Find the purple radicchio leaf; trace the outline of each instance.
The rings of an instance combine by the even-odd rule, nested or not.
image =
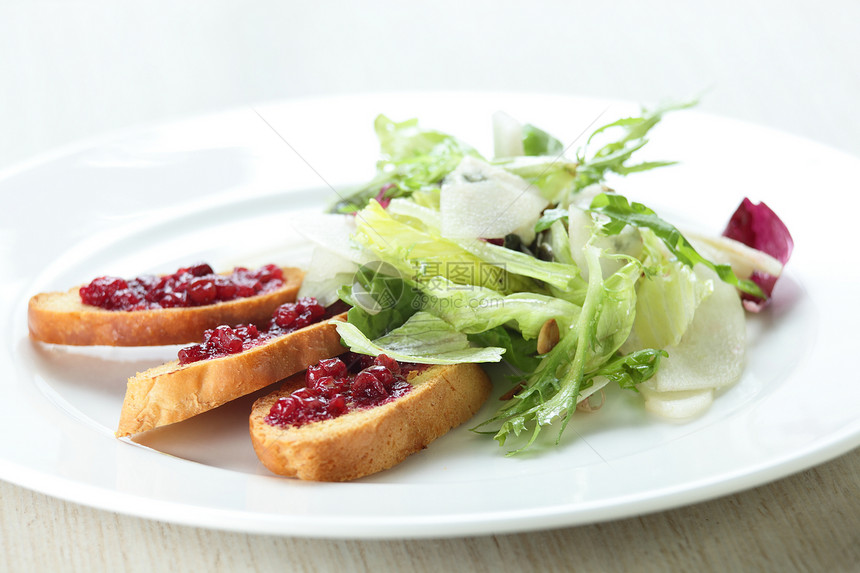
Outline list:
[[[786,226],[778,216],[763,202],[756,204],[745,197],[725,227],[723,235],[772,256],[784,265],[789,261],[794,245],[793,240]],[[768,298],[763,299],[742,293],[743,305],[748,311],[758,312],[767,302],[779,277],[755,271],[751,278],[762,290]]]

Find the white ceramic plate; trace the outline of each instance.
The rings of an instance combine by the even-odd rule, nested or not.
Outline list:
[[[670,115],[657,130],[643,157],[681,160],[679,166],[634,176],[617,184],[618,190],[667,214],[717,234],[743,196],[765,201],[787,221],[797,249],[768,311],[749,320],[749,360],[742,381],[721,394],[707,415],[680,426],[650,418],[633,393],[611,392],[599,415],[576,415],[561,446],[511,459],[490,439],[459,428],[392,470],[348,484],[305,483],[271,476],[256,460],[246,431],[250,398],[140,438],[140,445],[113,438],[127,376],[174,356],[175,348],[66,348],[31,343],[27,336],[26,302],[35,292],[64,289],[102,274],[131,275],[172,270],[182,264],[205,259],[217,267],[266,262],[302,264],[309,248],[290,226],[304,212],[316,213],[350,184],[371,177],[377,150],[371,122],[379,111],[398,119],[416,116],[426,125],[452,132],[489,153],[491,144],[490,114],[499,108],[572,141],[601,113],[597,126],[635,109],[622,103],[547,96],[443,93],[374,95],[280,103],[194,119],[84,144],[3,174],[0,183],[2,233],[0,299],[3,313],[0,416],[0,478],[59,497],[114,511],[197,526],[303,536],[352,537],[414,537],[467,535],[555,527],[617,518],[692,503],[770,481],[833,458],[860,444],[860,387],[855,370],[843,365],[858,347],[857,264],[851,259],[858,200],[850,184],[860,172],[860,161],[816,144],[761,128],[691,112]],[[494,397],[478,417],[491,413],[498,403]]]

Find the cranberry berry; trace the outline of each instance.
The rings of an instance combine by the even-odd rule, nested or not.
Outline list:
[[[325,316],[325,309],[312,297],[305,297],[294,303],[285,303],[276,310],[269,329],[261,332],[256,325],[241,325],[234,327],[224,325],[205,331],[203,342],[180,349],[178,356],[180,364],[184,365],[203,360],[222,357],[241,352],[262,344],[267,341],[319,321]],[[340,360],[335,359],[331,364],[326,361],[312,368],[319,368],[319,376],[340,377],[342,373],[346,373],[347,368]],[[282,327],[278,322],[278,317],[288,315],[295,317],[289,323],[290,327]],[[195,282],[192,281],[189,293],[193,292]],[[311,385],[310,378],[307,385]]]
[[[203,263],[188,267],[181,268],[171,275],[160,277],[145,275],[127,281],[117,277],[100,277],[80,289],[82,303],[108,310],[125,311],[202,306],[260,294],[273,291],[283,286],[283,272],[280,267],[270,264],[254,270],[238,267],[230,275],[219,275],[214,273],[210,265]]]
[[[384,354],[374,358],[366,357],[369,364],[355,374],[351,374],[345,362],[338,358],[328,359],[308,368],[306,375],[307,386],[277,400],[266,418],[268,424],[276,426],[300,426],[307,423],[336,418],[353,410],[378,406],[405,394],[413,387],[405,380],[409,370],[417,369],[417,365],[402,365]],[[360,362],[353,356],[353,363]]]
[[[322,319],[326,313],[325,307],[321,305],[312,297],[302,297],[293,303],[286,303],[280,306],[275,312],[270,330],[277,329],[284,333],[294,331],[307,326]]]
[[[204,332],[204,339],[202,343],[189,346],[181,349],[178,354],[179,361],[181,365],[208,359],[221,357],[239,353],[259,344],[270,337],[263,337],[255,325],[240,325],[234,328],[223,325]]]

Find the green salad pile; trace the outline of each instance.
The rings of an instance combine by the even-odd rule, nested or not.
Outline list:
[[[662,107],[600,127],[580,147],[571,150],[547,132],[499,113],[495,118],[495,156],[490,159],[454,136],[421,127],[415,119],[397,123],[382,115],[374,122],[382,153],[374,178],[329,208],[348,229],[348,247],[327,255],[325,267],[310,270],[303,294],[333,292],[350,306],[348,321],[337,326],[343,341],[353,352],[374,355],[383,353],[401,361],[434,364],[506,362],[511,368],[513,389],[497,413],[477,426],[517,453],[533,444],[542,430],[554,424],[559,438],[579,405],[609,383],[635,391],[659,373],[694,322],[699,307],[710,298],[719,282],[739,301],[736,291],[763,298],[763,291],[748,278],[739,278],[728,264],[717,264],[701,254],[681,232],[645,205],[631,201],[606,186],[607,175],[626,175],[668,165],[672,162],[635,162],[632,156],[648,142],[648,134],[665,113],[691,104]],[[342,261],[331,266],[332,256]]]

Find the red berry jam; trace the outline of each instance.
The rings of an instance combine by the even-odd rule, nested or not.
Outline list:
[[[269,334],[275,336],[297,330],[303,328],[319,321],[324,318],[327,314],[326,308],[320,305],[316,299],[312,297],[301,297],[293,303],[286,303],[278,307],[275,312],[269,327]]]
[[[400,363],[385,355],[374,357],[355,355],[350,353],[345,356],[346,362],[340,358],[322,360],[317,365],[309,367],[306,373],[306,387],[296,390],[290,395],[278,399],[265,419],[266,423],[275,426],[301,426],[305,424],[335,418],[354,410],[374,407],[391,401],[409,392],[413,387],[407,380],[409,372],[421,369],[423,365]],[[351,362],[351,367],[347,366],[347,362]]]
[[[255,270],[237,267],[228,275],[216,274],[208,264],[202,263],[189,267],[181,268],[171,275],[159,276],[146,275],[128,280],[115,277],[100,277],[80,289],[81,300],[85,304],[113,311],[128,311],[201,306],[253,296],[273,291],[283,286],[283,270],[276,265],[270,264]]]
[[[223,325],[205,331],[203,342],[183,348],[178,353],[180,366],[203,360],[222,357],[242,352],[277,337],[308,326],[328,316],[326,308],[321,306],[314,297],[303,297],[294,302],[283,304],[277,308],[267,330],[261,331],[254,325],[241,325],[234,327]]]

